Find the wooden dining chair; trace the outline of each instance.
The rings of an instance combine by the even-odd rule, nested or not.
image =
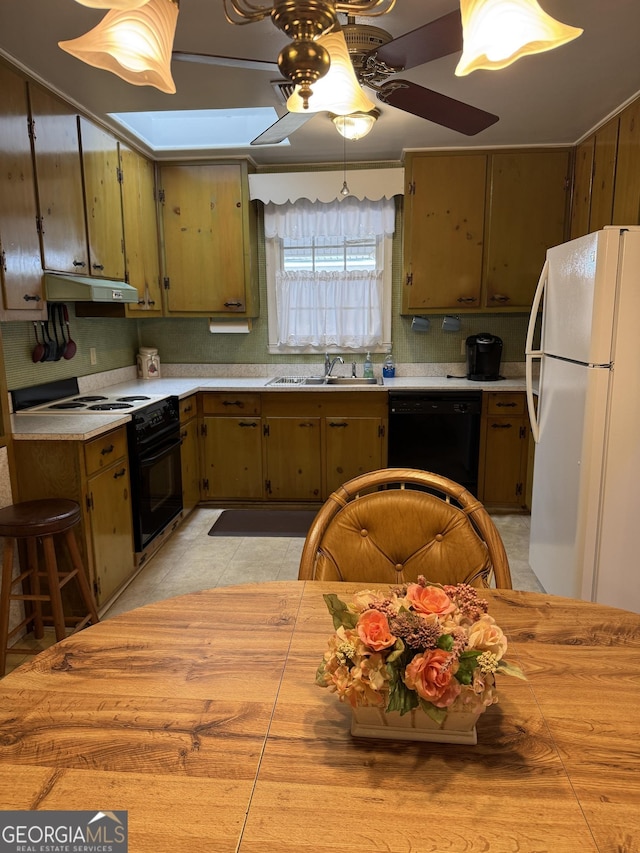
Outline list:
[[[463,486],[443,476],[420,470],[405,468],[388,468],[363,474],[347,482],[330,495],[312,522],[303,547],[298,579],[384,583],[402,583],[416,580],[422,574],[428,581],[444,584],[466,583],[475,587],[490,587],[492,579],[497,588],[512,588],[508,558],[498,530],[483,505]]]

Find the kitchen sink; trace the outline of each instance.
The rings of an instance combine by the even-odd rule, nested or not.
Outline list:
[[[326,378],[326,384],[330,385],[351,386],[376,385],[377,384],[382,385],[383,383],[382,379],[370,378],[342,377],[343,376],[330,376]]]
[[[290,376],[286,376],[282,377],[276,377],[265,384],[268,386],[293,386],[316,385],[324,385],[326,381],[326,377],[312,377]]]
[[[291,387],[335,385],[340,386],[356,386],[379,385],[383,385],[383,380],[374,378],[362,378],[339,376],[317,377],[284,376],[286,377],[276,377],[265,384],[268,386],[287,386]]]

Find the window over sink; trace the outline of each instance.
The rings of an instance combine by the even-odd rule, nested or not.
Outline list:
[[[329,203],[313,202],[305,199],[278,205],[270,203],[265,206],[265,225],[268,301],[269,351],[273,353],[323,353],[327,351],[389,351],[391,335],[391,265],[395,210],[394,199],[373,201],[350,197]]]

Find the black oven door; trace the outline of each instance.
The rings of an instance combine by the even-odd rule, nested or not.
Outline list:
[[[180,453],[181,443],[178,430],[173,432],[151,447],[138,451],[136,463],[132,465],[132,481],[134,516],[134,538],[136,551],[140,551],[182,511],[181,457]]]

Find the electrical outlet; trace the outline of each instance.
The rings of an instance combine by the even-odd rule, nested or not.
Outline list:
[[[92,365],[96,365],[97,361],[96,348],[92,346],[89,350],[90,358],[90,364]]]

